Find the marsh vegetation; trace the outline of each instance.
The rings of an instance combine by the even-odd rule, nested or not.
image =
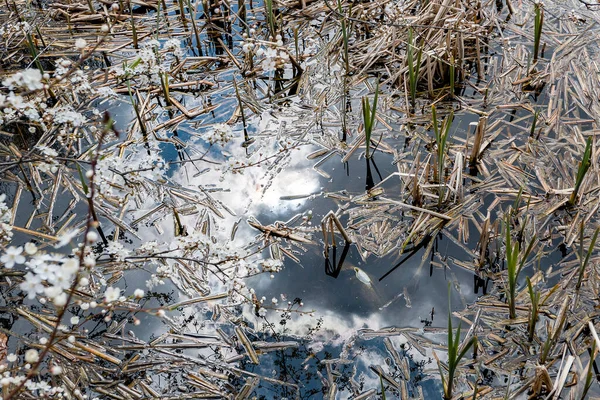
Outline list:
[[[581,1],[537,2],[442,0],[419,1],[246,0],[135,0],[67,2],[6,0],[0,8],[0,358],[2,398],[136,399],[229,398],[449,398],[584,398],[598,391],[597,365],[600,282],[597,247],[600,180],[596,134],[600,124],[599,6]]]

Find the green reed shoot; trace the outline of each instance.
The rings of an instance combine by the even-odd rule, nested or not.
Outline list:
[[[362,98],[362,102],[363,120],[365,135],[366,147],[366,156],[368,159],[371,158],[370,148],[372,132],[376,124],[376,115],[377,105],[379,90],[379,81],[377,83],[374,96],[373,102],[372,106],[366,96]]]
[[[201,45],[202,43],[200,39],[200,35],[196,22],[196,12],[195,5],[192,6],[191,0],[187,0],[187,7],[190,14],[190,19],[196,42],[196,44],[198,51],[199,55],[202,56],[202,49]],[[210,18],[210,14],[209,13],[205,14]],[[204,1],[203,4],[205,4]]]
[[[32,38],[30,33],[26,33],[28,47],[32,58],[36,66],[39,70],[41,74],[44,74],[44,70],[39,60],[38,54]]]
[[[380,375],[379,374],[380,379],[380,383],[382,394],[382,399],[385,400],[386,400],[386,396],[385,389],[382,376]]]
[[[583,244],[584,234],[584,224],[582,221],[580,229],[580,241],[579,245],[580,249],[580,264],[578,280],[576,285],[576,289],[579,290],[581,286],[586,268],[589,262],[590,258],[595,246],[600,230],[600,228],[597,228],[594,233],[587,252],[585,259],[583,258],[584,252]]]
[[[128,79],[127,84],[128,88],[128,92],[132,106],[135,112],[137,120],[139,125],[145,141],[147,140],[147,130],[145,124],[139,111],[138,105],[134,98],[132,93],[130,81]],[[132,64],[132,68],[134,68],[135,64],[140,62],[140,59],[138,59]]]
[[[137,49],[139,48],[138,43],[138,36],[137,31],[134,20],[132,6],[129,7],[130,13],[131,24],[132,30],[132,39],[134,48]]]
[[[513,245],[510,229],[510,215],[507,213],[505,224],[506,257],[508,277],[508,286],[506,293],[509,305],[509,315],[511,319],[516,318],[516,290],[518,277],[529,255],[532,250],[536,239],[534,235],[526,250],[521,257],[519,262],[520,250],[520,246],[519,241],[515,241]]]
[[[528,276],[527,281],[528,291],[531,303],[531,309],[528,322],[528,338],[529,342],[532,342],[534,337],[537,322],[539,318],[539,311],[540,295],[539,291],[535,290]]]
[[[345,64],[346,72],[347,76],[350,72],[349,58],[348,41],[348,33],[347,29],[345,16],[343,12],[341,1],[342,0],[338,0],[337,5],[337,10],[341,17],[341,26],[343,42],[343,57]]]
[[[416,39],[414,38],[413,31],[412,27],[409,27],[408,34],[407,59],[408,68],[409,76],[409,87],[410,91],[411,103],[412,107],[414,108],[416,104],[416,96],[418,77],[421,63],[422,49],[418,51],[416,63],[414,59],[415,54],[414,54],[416,46]]]
[[[76,164],[80,180],[84,194],[88,195],[89,189],[85,181],[84,176],[82,172],[81,168],[79,164]]]
[[[438,363],[444,391],[444,399],[448,400],[452,398],[454,380],[459,363],[469,350],[473,346],[477,344],[477,338],[473,337],[461,345],[460,340],[460,336],[461,326],[460,321],[455,334],[453,331],[451,311],[451,297],[450,282],[448,285],[448,303],[449,307],[448,316],[448,363],[447,367],[448,371],[447,379],[442,370],[441,364]]]
[[[576,202],[581,185],[585,176],[589,169],[591,165],[592,138],[593,137],[588,137],[586,144],[586,146],[582,160],[579,165],[576,178],[574,190],[573,191],[568,202],[568,205],[573,206]]]
[[[597,355],[596,341],[593,339],[589,362],[587,368],[584,385],[581,396],[578,398],[583,400],[587,398],[587,394],[593,382],[594,375],[593,366],[595,359]]]
[[[569,296],[565,296],[563,303],[554,322],[552,329],[548,323],[547,326],[547,336],[546,340],[543,344],[542,348],[542,352],[540,356],[540,364],[545,364],[547,360],[548,356],[557,343],[566,321],[567,311],[569,307],[571,300]]]
[[[539,112],[540,111],[536,110],[533,115],[533,119],[530,131],[530,137],[533,137],[535,132],[537,121],[539,116]]]
[[[538,56],[540,45],[544,15],[544,12],[541,3],[537,2],[534,5],[535,18],[534,23],[534,61],[538,60]]]
[[[434,177],[440,183],[439,202],[441,205],[445,191],[445,185],[444,172],[445,160],[447,152],[447,141],[449,136],[450,128],[454,116],[452,110],[442,123],[441,130],[438,124],[437,113],[435,105],[432,105],[432,122],[435,136],[437,153],[436,156],[436,167],[434,170]]]
[[[164,72],[160,74],[161,83],[164,99],[165,97],[166,104],[170,106],[171,104],[170,96],[169,91],[169,78],[168,73]]]
[[[337,9],[340,19],[343,43],[343,58],[345,66],[345,74],[343,77],[343,82],[342,111],[342,123],[343,141],[346,142],[347,124],[347,109],[346,105],[348,96],[348,90],[347,88],[350,71],[349,57],[348,40],[348,31],[346,23],[346,19],[342,7],[341,0],[338,0],[337,5]],[[367,142],[367,146],[371,145]]]
[[[273,0],[265,0],[264,4],[265,4],[267,22],[270,33],[273,38],[277,37],[276,36],[275,20],[274,13],[273,4]]]

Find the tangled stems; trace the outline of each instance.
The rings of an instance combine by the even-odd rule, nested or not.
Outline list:
[[[60,310],[57,316],[56,321],[47,343],[40,354],[38,359],[33,365],[24,379],[11,391],[4,397],[4,400],[10,400],[20,393],[26,382],[36,374],[40,366],[53,345],[63,339],[58,336],[62,320],[73,297],[81,276],[81,268],[84,264],[85,250],[86,245],[90,242],[88,239],[88,233],[94,228],[98,226],[98,222],[94,220],[93,213],[93,208],[89,206],[86,220],[86,226],[84,232],[84,244],[82,245],[78,255],[79,268],[68,292],[66,303]],[[118,135],[118,133],[114,127],[114,121],[107,112],[104,115],[103,128],[99,137],[96,152],[90,164],[91,169],[91,173],[89,185],[89,193],[90,205],[93,204],[93,200],[95,193],[94,177],[95,177],[97,163],[100,156],[101,146],[109,132],[113,132]]]

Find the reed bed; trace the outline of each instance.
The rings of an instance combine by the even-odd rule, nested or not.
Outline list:
[[[273,262],[258,272],[275,273],[282,259],[299,260],[322,232],[326,251],[338,232],[364,258],[396,255],[398,264],[380,274],[382,280],[418,252],[422,266],[437,257],[436,237],[443,236],[464,253],[450,264],[496,284],[475,303],[453,315],[469,327],[464,340],[448,326],[426,328],[422,333],[410,328],[363,329],[354,338],[382,340],[393,362],[370,367],[382,384],[371,388],[351,385],[353,399],[366,398],[382,393],[423,399],[422,388],[412,385],[406,352],[399,352],[389,338],[400,336],[422,355],[449,350],[453,355],[447,393],[479,398],[555,395],[583,396],[590,391],[592,366],[599,344],[596,329],[599,286],[596,250],[599,173],[596,137],[600,112],[597,15],[584,11],[562,18],[552,6],[497,7],[496,2],[437,1],[404,3],[305,1],[270,1],[256,11],[231,3],[164,1],[128,1],[111,4],[91,0],[87,3],[39,5],[16,1],[1,9],[3,78],[29,65],[50,74],[43,87],[23,96],[43,96],[49,108],[80,112],[86,123],[63,126],[50,120],[31,123],[19,118],[3,124],[0,133],[0,181],[10,189],[8,226],[20,241],[34,240],[40,249],[50,249],[67,236],[80,237],[92,230],[101,238],[93,264],[85,269],[88,285],[69,288],[72,307],[98,302],[106,312],[81,313],[88,320],[106,324],[99,334],[75,327],[58,328],[66,308],[41,307],[40,313],[21,300],[6,306],[36,332],[53,335],[49,346],[4,327],[0,338],[19,338],[21,345],[43,351],[45,365],[62,368],[54,382],[74,396],[80,388],[113,398],[246,398],[265,382],[299,399],[303,389],[295,382],[251,372],[247,365],[259,365],[266,353],[298,348],[299,341],[263,341],[246,323],[237,306],[246,305],[260,315],[263,304],[238,283],[255,272],[236,275],[258,253],[268,251]],[[190,188],[171,179],[159,154],[164,145],[176,150],[179,158],[167,164],[214,165],[212,155],[195,153],[179,135],[184,132],[196,138],[205,118],[222,112],[226,121],[208,140],[211,146],[233,139],[229,128],[237,124],[249,156],[228,167],[233,174],[267,163],[267,182],[286,166],[293,148],[309,145],[318,149],[310,155],[316,171],[326,177],[325,162],[335,156],[343,162],[363,156],[371,166],[386,156],[398,169],[361,193],[334,192],[321,194],[338,203],[317,228],[298,216],[284,222],[247,220],[257,235],[239,252],[216,246],[212,238],[232,209],[211,194],[220,188],[212,182]],[[169,279],[188,299],[177,301],[168,297],[150,307],[131,296],[112,306],[103,303],[104,285],[117,286],[134,270],[152,270],[153,280]],[[277,108],[281,116],[295,118],[295,128],[250,137],[247,120]],[[141,245],[145,228],[163,235],[166,220],[181,247],[181,253],[148,245],[126,252],[124,238]],[[125,331],[144,314],[162,318],[169,332],[145,341]],[[131,112],[130,122],[117,130],[110,115],[95,115],[90,106],[110,99],[122,102]],[[335,369],[350,360],[323,360],[322,393],[333,400],[338,392]],[[198,329],[179,316],[189,306],[210,308],[213,320]],[[3,269],[8,292],[24,281],[24,271]],[[567,250],[558,262],[542,266],[558,243]],[[280,107],[296,95],[304,102],[287,113]],[[17,398],[23,385],[12,383],[3,398]],[[275,151],[260,144],[273,136],[280,139]],[[365,98],[364,132],[360,130],[360,98]],[[304,314],[295,302],[277,311]],[[452,121],[474,121],[459,131]],[[459,344],[473,343],[473,358]],[[21,35],[22,20],[34,28]],[[307,35],[304,45],[290,31]],[[317,29],[309,23],[317,17],[324,23]],[[239,221],[230,229],[233,241]],[[451,343],[435,339],[444,333]],[[371,108],[366,96],[376,97]],[[10,242],[2,236],[3,251]]]

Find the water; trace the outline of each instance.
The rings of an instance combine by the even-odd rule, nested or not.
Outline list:
[[[89,318],[76,328],[90,338],[101,340],[108,329],[116,335],[129,329],[139,339],[149,341],[171,332],[218,341],[237,340],[233,326],[242,326],[251,341],[280,342],[293,341],[297,344],[285,350],[261,353],[258,366],[251,363],[240,343],[176,351],[195,360],[184,368],[194,368],[205,363],[219,372],[229,371],[228,381],[239,389],[251,372],[271,379],[263,379],[252,393],[264,399],[319,396],[339,391],[338,398],[347,398],[370,389],[381,391],[380,373],[388,374],[396,383],[386,384],[389,395],[399,396],[405,384],[408,395],[437,398],[441,390],[434,353],[443,360],[448,313],[469,309],[480,296],[495,290],[484,273],[473,273],[481,227],[488,211],[490,221],[501,220],[523,182],[533,198],[531,217],[542,234],[537,263],[528,263],[522,276],[546,271],[570,257],[554,249],[563,244],[556,231],[570,222],[561,215],[547,217],[544,195],[552,201],[535,170],[548,159],[528,154],[533,163],[514,162],[516,151],[530,152],[528,133],[533,110],[543,110],[553,98],[548,84],[532,95],[501,79],[518,79],[524,66],[503,66],[507,54],[524,64],[523,46],[498,50],[486,59],[487,81],[476,79],[476,67],[456,98],[435,101],[440,122],[453,109],[456,114],[450,129],[447,176],[464,192],[450,195],[448,203],[436,204],[439,190],[433,177],[421,179],[424,207],[435,212],[461,215],[447,226],[417,226],[426,215],[389,202],[385,199],[421,207],[411,192],[411,176],[432,174],[424,166],[434,168],[435,146],[427,98],[419,98],[414,113],[405,112],[403,90],[395,82],[382,86],[380,121],[372,138],[379,144],[371,160],[366,160],[364,145],[347,155],[361,128],[360,97],[371,94],[378,70],[355,79],[346,93],[342,88],[342,67],[331,58],[330,40],[336,35],[332,26],[322,32],[302,25],[304,37],[298,51],[310,56],[296,87],[281,90],[296,75],[289,64],[283,73],[252,74],[227,67],[227,53],[216,39],[221,38],[231,51],[241,47],[244,25],[238,22],[228,34],[200,34],[206,45],[195,69],[216,86],[173,95],[188,109],[213,105],[217,108],[171,129],[153,131],[149,143],[128,146],[127,159],[112,166],[126,170],[150,154],[167,167],[160,177],[142,170],[143,192],[110,209],[130,227],[116,234],[113,223],[103,215],[100,219],[111,241],[116,237],[133,253],[152,240],[161,243],[160,254],[180,256],[179,247],[201,239],[224,254],[246,257],[243,261],[218,264],[202,264],[212,256],[198,253],[185,264],[168,259],[127,269],[120,280],[109,262],[102,262],[97,277],[101,290],[114,282],[129,296],[166,265],[180,274],[149,290],[140,305],[151,312],[120,311],[107,320],[103,314],[85,313],[75,307],[66,314]],[[483,111],[489,115],[490,141],[476,174],[467,167],[455,169]],[[346,246],[339,232],[335,235],[336,247],[325,248],[319,222],[330,212],[336,213],[356,243]],[[117,129],[128,134],[135,117],[127,95],[104,106],[117,121]],[[202,295],[228,292],[228,300],[208,301],[168,311],[166,320],[155,317],[156,309]],[[86,204],[73,205],[67,191],[61,191],[52,211],[56,219],[85,214]],[[309,244],[263,234],[248,224],[249,219],[308,238]],[[154,372],[154,387],[165,391],[187,384],[182,375]],[[2,318],[3,326],[37,341],[39,336],[23,318]],[[25,226],[36,206],[24,192],[14,225]],[[160,105],[147,121],[151,127],[166,122],[180,111]],[[275,244],[286,250],[280,272],[263,271],[265,262],[273,262]],[[229,141],[211,144],[209,137],[214,125],[227,123],[231,130],[222,126]],[[567,187],[572,168],[548,177],[553,188]],[[126,354],[150,359],[163,354],[147,348]],[[139,317],[141,324],[115,329],[116,322]],[[33,219],[31,229],[45,229],[43,211]],[[187,37],[188,56],[199,56],[194,38]],[[494,237],[489,249],[502,259],[502,245]],[[501,261],[485,267],[492,277],[504,268]],[[575,107],[567,113],[568,118],[590,116]],[[235,78],[244,113],[243,121],[232,82]],[[348,123],[348,142],[341,142],[343,118]],[[20,303],[42,313],[47,309],[27,300]],[[547,139],[560,138],[565,132],[549,129]],[[590,121],[578,125],[583,132],[595,127]],[[27,235],[16,234],[14,243],[27,242]],[[547,277],[548,286],[557,283],[562,276]],[[502,108],[509,102],[523,102],[522,107]],[[124,341],[112,338],[107,345],[122,346]],[[18,340],[10,340],[10,351],[18,350]],[[226,361],[241,355],[239,364]],[[7,192],[14,193],[16,184],[10,183]],[[343,95],[350,97],[347,107],[343,102]],[[82,226],[77,219],[71,226]]]

